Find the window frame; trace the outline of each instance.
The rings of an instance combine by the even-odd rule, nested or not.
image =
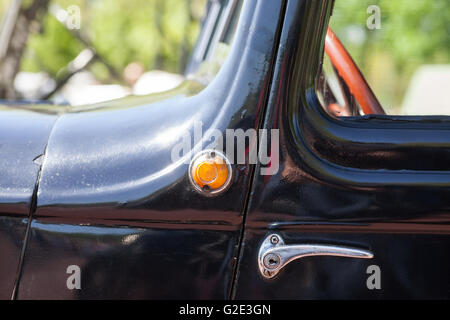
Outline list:
[[[429,185],[450,186],[450,116],[402,116],[374,115],[334,118],[327,114],[319,102],[316,90],[316,86],[322,66],[325,36],[332,10],[334,0],[304,1],[299,12],[291,13],[294,17],[285,19],[289,22],[287,38],[286,58],[290,63],[288,75],[283,88],[286,92],[286,125],[291,131],[291,141],[296,147],[302,160],[314,173],[331,181],[358,186],[389,185],[403,185],[418,186]]]

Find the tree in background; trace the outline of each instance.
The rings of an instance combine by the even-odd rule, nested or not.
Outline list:
[[[183,71],[189,55],[198,34],[205,0],[117,0],[113,1],[61,0],[52,0],[51,3],[56,3],[63,8],[76,4],[81,8],[81,30],[74,30],[82,35],[84,39],[89,39],[90,44],[103,59],[116,70],[123,71],[131,62],[137,62],[145,66],[147,70],[158,68],[166,71],[177,72]],[[35,34],[31,38],[22,65],[22,70],[35,72],[40,71],[46,71],[53,77],[57,76],[58,72],[78,55],[85,46],[52,15],[47,15],[44,22],[43,33]],[[107,83],[115,80],[104,64],[99,62],[91,64],[90,69],[100,81]]]
[[[331,20],[331,26],[352,55],[385,107],[393,113],[395,108],[399,106],[413,74],[423,64],[448,64],[450,60],[450,9],[448,0],[435,0],[431,1],[415,0],[336,0],[334,11]],[[366,9],[373,4],[381,8],[381,29],[370,30],[366,25],[367,20],[370,15]]]
[[[0,33],[0,97],[8,99],[16,99],[16,93],[14,89],[13,81],[20,68],[21,59],[27,43],[28,38],[30,33],[39,29],[41,25],[42,18],[47,10],[49,0],[38,0],[30,1],[12,0],[10,8],[5,16]]]
[[[14,33],[9,34],[10,41],[3,46],[7,52],[0,64],[0,98],[16,99],[13,83],[17,71],[45,72],[55,79],[64,78],[67,67],[86,47],[92,48],[98,59],[88,65],[89,69],[102,83],[121,82],[119,75],[131,62],[136,62],[144,66],[146,70],[158,68],[167,71],[183,73],[190,53],[198,34],[206,0],[117,0],[111,1],[95,0],[0,0],[0,14],[7,8],[7,4],[21,4],[20,14],[14,14],[13,10],[5,11],[14,17]],[[81,30],[70,30],[47,10],[57,5],[64,9],[74,5],[79,6],[81,13]]]

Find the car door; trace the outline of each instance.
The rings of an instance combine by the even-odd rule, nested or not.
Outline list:
[[[223,133],[227,130],[258,130],[261,123],[267,99],[283,13],[283,2],[250,0],[243,3],[235,36],[228,57],[215,78],[205,86],[204,81],[188,80],[172,92],[153,96],[133,97],[82,108],[69,108],[59,116],[50,136],[38,186],[36,207],[32,214],[27,245],[23,260],[22,275],[17,293],[17,299],[99,299],[103,298],[148,299],[224,299],[229,298],[243,224],[243,215],[254,166],[247,162],[232,165],[228,189],[219,194],[196,189],[189,175],[190,159],[215,142],[205,133],[213,131]],[[174,149],[185,142],[193,148],[174,162]],[[205,135],[196,136],[198,126]]]
[[[264,128],[279,131],[279,166],[257,166],[252,187],[252,195],[246,215],[245,233],[240,251],[239,268],[232,297],[240,299],[432,299],[448,299],[450,295],[450,261],[448,254],[450,246],[450,122],[448,117],[433,116],[413,117],[374,115],[359,117],[333,118],[324,112],[316,93],[316,80],[321,69],[324,41],[333,3],[327,0],[288,0],[273,83]],[[274,167],[272,174],[261,172]]]

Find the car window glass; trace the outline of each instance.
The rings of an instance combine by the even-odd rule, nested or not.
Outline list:
[[[450,115],[450,51],[450,2],[446,0],[425,1],[421,0],[336,0],[329,26],[352,58],[379,104],[387,115]],[[341,73],[349,70],[345,66],[341,71],[338,66],[329,64],[335,58],[325,53],[323,70],[318,82],[318,93],[325,110],[333,116],[361,115],[378,112],[364,112],[356,84],[348,81],[355,81],[355,75],[349,80],[349,76]]]
[[[194,52],[194,56],[195,54],[203,57],[196,67],[190,69],[188,74],[206,84],[210,82],[215,76],[223,64],[228,55],[232,42],[235,36],[236,31],[242,6],[242,0],[226,0],[221,2],[217,1],[212,1],[212,6],[216,3],[220,4],[221,8],[220,13],[216,18],[215,28],[209,37],[209,45],[201,52],[202,48],[198,48],[200,52]]]
[[[60,104],[83,105],[122,97],[131,94],[143,95],[167,90],[178,86],[184,79],[183,75],[200,32],[203,18],[208,0],[95,0],[60,0],[38,1],[0,0],[0,100],[30,101],[35,102],[42,100]],[[19,43],[22,38],[25,45],[14,50],[14,43]]]

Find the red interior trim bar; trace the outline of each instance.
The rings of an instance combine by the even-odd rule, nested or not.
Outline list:
[[[343,79],[347,85],[351,93],[356,99],[361,107],[364,114],[379,114],[383,115],[386,114],[384,110],[357,66],[348,52],[334,33],[329,27],[328,29],[325,44],[325,51],[339,74]]]

